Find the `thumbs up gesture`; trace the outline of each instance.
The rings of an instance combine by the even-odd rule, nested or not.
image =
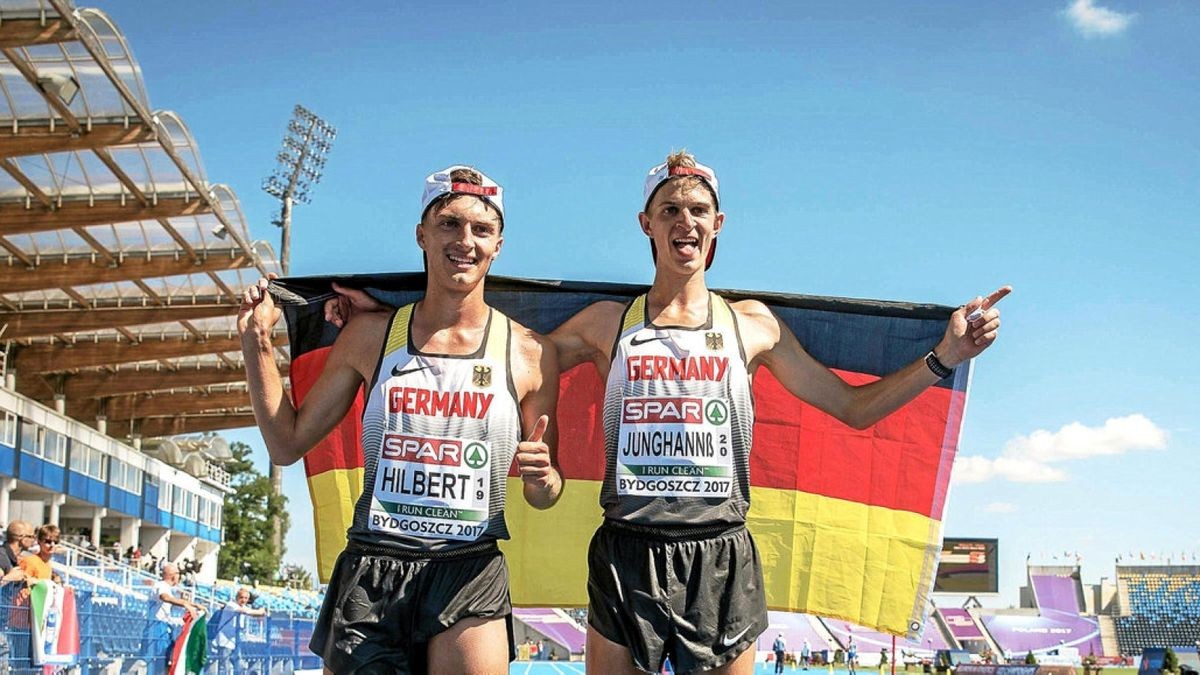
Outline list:
[[[548,508],[556,501],[561,490],[562,482],[561,477],[552,463],[549,446],[543,440],[549,425],[549,416],[541,415],[528,435],[527,439],[518,443],[515,460],[525,488],[524,493],[527,501],[536,508]]]

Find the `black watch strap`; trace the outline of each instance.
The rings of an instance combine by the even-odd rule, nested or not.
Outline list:
[[[953,374],[953,369],[947,367],[940,361],[934,351],[931,350],[925,357],[925,362],[930,371],[943,380]]]

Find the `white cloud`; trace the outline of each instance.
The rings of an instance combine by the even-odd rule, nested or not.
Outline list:
[[[985,512],[990,513],[997,513],[1002,514],[1009,513],[1013,513],[1018,510],[1015,504],[1007,502],[991,502],[984,509]]]
[[[1062,482],[1068,479],[1068,473],[1052,464],[1101,456],[1113,456],[1141,450],[1159,450],[1166,447],[1168,433],[1143,415],[1134,414],[1107,420],[1100,427],[1089,427],[1077,422],[1067,424],[1057,431],[1038,430],[1028,435],[1018,436],[1007,442],[996,459],[976,455],[957,457],[952,479],[957,483],[978,483],[1000,478],[1015,482]]]
[[[1095,5],[1093,0],[1073,0],[1069,6],[1062,11],[1076,29],[1085,37],[1103,37],[1117,35],[1127,29],[1136,16],[1135,13],[1123,13]]]

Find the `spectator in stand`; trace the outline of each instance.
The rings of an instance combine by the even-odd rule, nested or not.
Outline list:
[[[0,580],[5,581],[19,580],[24,578],[24,571],[19,568],[20,556],[32,546],[35,536],[31,525],[25,521],[19,520],[14,520],[7,526],[5,543],[0,552]]]
[[[28,580],[40,580],[49,579],[61,584],[63,579],[53,571],[50,562],[56,547],[60,540],[60,530],[56,525],[46,524],[38,528],[36,535],[38,550],[36,555],[26,556],[20,560],[19,564]]]
[[[16,639],[15,635],[10,638],[13,627],[9,625],[10,615],[15,609],[19,593],[25,590],[24,584],[16,583],[25,579],[25,572],[19,565],[20,556],[32,546],[35,536],[31,525],[25,521],[14,520],[7,526],[5,543],[0,549],[0,673],[10,673],[9,655],[11,648],[10,639]]]
[[[235,652],[246,625],[246,616],[262,618],[267,616],[267,609],[253,607],[249,588],[238,588],[234,598],[224,605],[216,619],[217,633],[214,641],[216,669],[217,675],[244,671],[243,663],[237,663],[235,669]]]
[[[185,615],[194,616],[203,611],[202,607],[176,595],[179,578],[179,571],[176,565],[168,563],[163,566],[161,580],[154,585],[149,605],[148,619],[143,633],[142,650],[148,672],[153,673],[166,672],[173,643],[183,624],[183,618],[173,614],[172,607],[184,607]]]

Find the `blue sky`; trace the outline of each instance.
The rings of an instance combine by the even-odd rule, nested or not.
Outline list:
[[[710,286],[957,304],[1009,282],[1001,341],[977,364],[945,534],[1001,539],[1003,601],[1015,601],[1025,553],[1081,552],[1087,581],[1110,574],[1117,553],[1200,551],[1195,522],[1200,368],[1190,346],[1200,317],[1194,298],[1200,249],[1200,69],[1200,6],[1191,1],[1068,0],[997,3],[764,3],[748,7],[731,3],[413,3],[217,2],[116,2],[102,5],[126,35],[144,75],[152,106],[178,111],[197,139],[209,178],[235,188],[256,237],[277,241],[271,198],[261,192],[294,102],[304,104],[338,127],[339,135],[313,202],[294,214],[292,272],[302,274],[419,270],[413,231],[423,175],[452,163],[475,163],[506,187],[506,244],[493,272],[523,277],[649,282],[653,268],[636,220],[643,174],[674,148],[686,147],[719,172],[727,220]],[[285,474],[295,522],[288,558],[312,565],[303,474],[297,466]],[[261,451],[262,441],[250,430],[229,434]]]

